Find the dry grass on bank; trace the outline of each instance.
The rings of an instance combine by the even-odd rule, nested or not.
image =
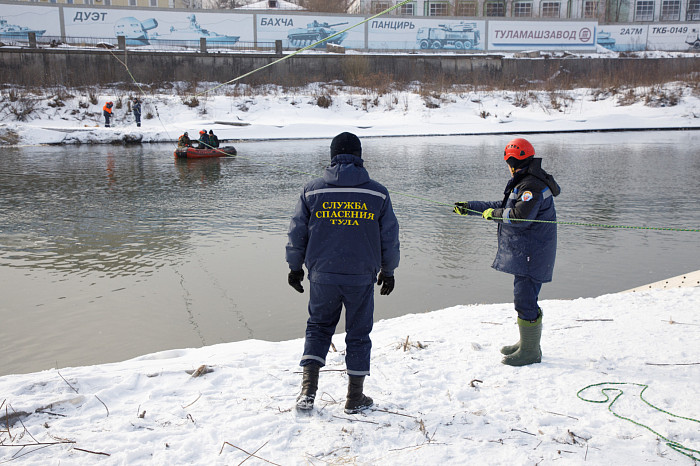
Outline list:
[[[245,84],[239,83],[223,85],[193,81],[147,85],[127,83],[106,87],[92,85],[79,88],[67,88],[59,86],[26,88],[5,86],[0,88],[0,118],[7,121],[30,121],[37,112],[45,110],[45,106],[61,109],[69,99],[79,98],[77,107],[66,118],[78,120],[100,119],[102,113],[89,110],[100,103],[100,95],[112,95],[117,109],[131,110],[131,97],[140,96],[144,99],[144,119],[153,119],[155,110],[147,101],[156,102],[164,96],[178,96],[185,107],[196,108],[201,115],[207,114],[206,99],[213,96],[225,96],[235,100],[232,105],[242,112],[246,112],[254,98],[270,96],[288,99],[292,105],[302,102],[311,102],[321,108],[328,108],[343,95],[347,104],[365,111],[380,107],[385,110],[409,111],[410,95],[419,95],[425,108],[439,108],[464,98],[477,103],[486,95],[498,93],[519,108],[531,107],[540,108],[547,112],[565,112],[581,95],[581,89],[585,90],[585,97],[594,101],[614,98],[616,105],[626,106],[641,102],[652,107],[668,107],[678,105],[685,93],[700,97],[700,73],[692,73],[680,76],[672,70],[658,67],[625,74],[621,76],[605,72],[583,78],[575,78],[558,69],[546,79],[533,80],[519,79],[505,81],[501,75],[474,74],[474,82],[469,84],[456,84],[446,75],[434,75],[429,82],[400,83],[385,73],[368,73],[366,60],[349,60],[344,66],[345,80],[325,83],[273,84]],[[484,109],[480,117],[485,118],[490,115]]]

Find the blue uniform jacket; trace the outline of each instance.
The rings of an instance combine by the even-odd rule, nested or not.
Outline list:
[[[330,166],[326,168],[322,178],[315,179],[306,185],[297,203],[295,212],[290,224],[286,249],[286,259],[291,270],[301,270],[302,264],[306,265],[309,280],[315,283],[356,286],[373,284],[380,269],[385,276],[392,276],[399,263],[399,225],[393,210],[388,190],[381,184],[371,180],[361,158],[353,155],[340,154],[333,158]]]
[[[557,247],[557,228],[555,223],[543,223],[515,220],[522,219],[556,221],[556,214],[553,197],[560,193],[560,189],[554,178],[541,168],[541,159],[535,157],[525,171],[516,173],[506,186],[504,200],[495,202],[469,201],[469,209],[479,212],[469,212],[470,215],[477,215],[489,208],[494,208],[493,217],[498,223],[498,251],[492,266],[497,270],[516,275],[526,276],[537,282],[550,282],[552,279]]]

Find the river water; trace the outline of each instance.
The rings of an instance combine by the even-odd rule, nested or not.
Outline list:
[[[117,361],[161,350],[194,347],[247,339],[284,340],[303,337],[308,293],[300,295],[286,284],[287,265],[284,260],[287,227],[302,186],[328,164],[328,140],[251,142],[236,144],[240,157],[204,160],[175,161],[171,145],[4,148],[0,176],[0,343],[0,375]],[[476,217],[459,217],[450,211],[453,201],[500,200],[509,175],[501,156],[507,136],[364,138],[364,162],[372,177],[389,188],[401,229],[402,260],[396,272],[396,289],[390,297],[376,295],[376,320],[464,304],[512,302],[512,277],[490,268],[496,249],[496,225]],[[560,222],[700,229],[700,210],[696,201],[700,168],[700,132],[630,132],[532,135],[528,137],[563,190],[555,202]],[[615,292],[700,269],[700,233],[611,228],[560,224],[559,247],[553,282],[542,287],[541,299],[571,299]]]

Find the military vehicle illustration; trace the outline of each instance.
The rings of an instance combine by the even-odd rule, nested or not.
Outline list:
[[[207,45],[225,45],[229,46],[234,44],[239,41],[240,36],[233,36],[221,34],[202,28],[197,21],[196,16],[193,14],[187,17],[189,24],[183,28],[177,28],[171,26],[169,32],[165,34],[156,33],[151,36],[150,42],[153,44],[163,41],[182,43],[189,45],[198,46],[201,38],[205,38]]]
[[[422,27],[418,29],[417,36],[417,41],[421,49],[440,49],[444,48],[467,49],[471,49],[477,47],[480,42],[480,32],[477,28],[476,23],[464,22],[460,22],[455,24],[442,24],[437,27]]]
[[[7,20],[3,18],[0,18],[0,39],[3,38],[19,40],[23,39],[28,41],[28,33],[35,33],[37,38],[43,35],[47,30],[39,30],[17,25],[9,24]]]
[[[328,37],[338,32],[334,27],[348,24],[348,22],[330,24],[326,22],[320,23],[315,20],[311,23],[307,24],[307,28],[297,28],[289,30],[287,38],[290,44],[296,47],[305,47]],[[317,45],[316,48],[325,47],[325,43],[332,43],[338,45],[344,40],[348,33],[344,32],[323,43]]]
[[[602,46],[610,50],[615,50],[616,40],[611,37],[611,33],[606,31],[600,30],[597,36],[597,44]]]
[[[114,27],[115,36],[121,36],[125,37],[127,45],[149,45],[149,40],[148,31],[157,27],[158,23],[156,19],[152,18],[148,19],[143,22],[133,17],[124,17],[116,21]]]
[[[686,36],[685,42],[690,45],[692,49],[696,50],[700,50],[700,28],[691,28],[691,32]]]

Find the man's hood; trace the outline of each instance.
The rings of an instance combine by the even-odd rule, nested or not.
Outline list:
[[[371,181],[367,171],[363,166],[363,158],[349,154],[338,154],[332,160],[330,166],[324,170],[323,178],[326,183],[338,186],[355,186]]]
[[[553,176],[549,174],[541,167],[542,159],[540,158],[533,158],[533,159],[526,169],[526,173],[530,175],[534,176],[542,181],[549,187],[552,192],[553,196],[559,195],[561,191],[559,186],[556,182]]]

